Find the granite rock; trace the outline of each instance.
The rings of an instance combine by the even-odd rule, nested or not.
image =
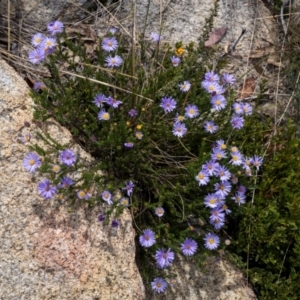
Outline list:
[[[119,228],[105,227],[96,220],[99,208],[91,209],[81,205],[72,209],[62,201],[46,201],[37,195],[37,183],[40,179],[24,171],[22,161],[28,150],[28,146],[18,142],[21,134],[27,132],[28,128],[23,126],[25,121],[31,123],[33,103],[28,93],[25,82],[4,61],[0,59],[0,120],[1,124],[0,147],[0,263],[0,299],[84,299],[88,300],[101,299],[145,299],[144,288],[140,275],[135,263],[135,232],[132,226],[131,216],[127,211],[122,215],[120,220],[121,224]],[[72,139],[69,132],[54,122],[49,122],[44,129],[62,143],[66,143]],[[75,145],[72,149],[82,158],[91,159],[80,147]],[[29,128],[34,129],[34,124]]]

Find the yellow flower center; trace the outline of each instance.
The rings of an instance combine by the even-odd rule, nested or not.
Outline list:
[[[80,191],[78,194],[79,197],[83,198],[85,196],[85,192],[84,191]]]
[[[109,112],[108,114],[107,112],[103,114],[103,119],[105,120],[109,120],[110,117]]]
[[[180,56],[184,53],[184,49],[181,47],[177,49],[176,49],[175,53]]]
[[[35,160],[33,159],[32,158],[29,162],[30,165],[34,165],[35,164]]]
[[[212,238],[211,237],[208,241],[209,244],[213,244],[214,243],[214,239]]]
[[[189,112],[189,113],[193,115],[195,113],[194,109],[190,109]]]
[[[59,172],[60,170],[60,166],[58,165],[54,165],[52,170],[55,172]]]
[[[128,199],[126,198],[122,198],[121,200],[121,204],[124,205],[128,205]]]
[[[204,175],[203,174],[199,174],[198,177],[199,179],[203,179],[204,177]]]

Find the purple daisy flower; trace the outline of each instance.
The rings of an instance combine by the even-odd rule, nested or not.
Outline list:
[[[171,97],[165,97],[161,99],[161,101],[160,108],[161,106],[164,110],[166,114],[167,113],[171,112],[176,108],[177,102]]]
[[[224,199],[230,192],[232,187],[230,183],[231,182],[226,181],[222,181],[224,182],[216,183],[214,185],[215,189],[215,193],[222,199]]]
[[[232,105],[233,111],[234,109],[235,114],[240,115],[244,113],[243,107],[241,103],[236,102]]]
[[[58,188],[67,188],[74,184],[73,180],[69,177],[68,176],[64,176],[61,181],[58,185]]]
[[[242,103],[242,108],[244,112],[245,115],[252,115],[253,111],[253,107],[248,103],[244,103],[243,105]]]
[[[233,115],[230,122],[231,122],[231,124],[234,130],[235,129],[241,129],[244,125],[244,118],[237,115]]]
[[[243,156],[240,152],[236,151],[238,152],[231,152],[231,157],[232,157],[230,161],[231,164],[237,166],[239,166],[243,164]]]
[[[225,84],[230,85],[234,84],[235,80],[234,76],[228,73],[224,73],[226,74],[223,74],[222,79]]]
[[[219,207],[216,207],[211,210],[210,220],[212,221],[225,219],[225,213],[220,210]]]
[[[114,35],[118,33],[119,33],[120,29],[115,27],[110,27],[108,31],[109,31],[110,34]]]
[[[151,32],[149,36],[149,39],[153,42],[159,42],[161,38],[161,37],[158,33],[154,32]]]
[[[129,116],[134,117],[138,115],[138,113],[136,109],[132,109],[128,112]]]
[[[157,217],[162,217],[164,215],[165,211],[163,208],[164,207],[157,207],[155,210],[155,215],[159,216]]]
[[[106,217],[104,213],[103,215],[102,213],[98,215],[97,218],[98,222],[102,222],[105,221]]]
[[[31,44],[35,47],[36,47],[40,46],[44,38],[44,35],[41,33],[37,33],[32,37]]]
[[[109,112],[106,112],[103,108],[98,114],[98,120],[102,120],[106,121],[110,120],[110,116]]]
[[[215,124],[213,121],[206,121],[204,124],[204,128],[206,132],[213,134],[214,133],[218,130],[218,126],[216,125]]]
[[[214,71],[210,71],[210,72],[205,73],[204,78],[205,76],[205,81],[212,82],[218,82],[220,78],[219,75],[215,74]]]
[[[23,165],[26,171],[32,173],[33,173],[40,167],[41,163],[40,157],[35,153],[33,152],[29,152],[26,157],[25,157],[23,161]]]
[[[159,268],[165,268],[169,266],[173,261],[175,257],[174,252],[169,248],[166,252],[164,249],[160,249],[156,251],[156,255],[155,256],[157,264]]]
[[[225,150],[227,147],[224,141],[225,140],[220,139],[222,140],[217,140],[216,142],[216,146],[215,147],[220,150]]]
[[[161,293],[165,291],[167,287],[167,282],[162,278],[155,278],[153,282],[151,282],[151,286],[154,291],[158,293]]]
[[[224,89],[219,84],[215,82],[203,81],[201,84],[204,89],[209,93],[214,95],[216,94],[220,95],[220,94],[224,93]]]
[[[214,226],[214,229],[218,230],[222,228],[225,224],[225,218],[223,219],[219,218],[221,219],[210,220],[210,224]]]
[[[20,140],[22,140],[20,141],[24,144],[28,142],[30,142],[31,138],[31,134],[28,132],[29,133],[25,133]]]
[[[174,122],[177,123],[183,122],[185,119],[185,117],[181,115],[180,116],[177,112]]]
[[[132,194],[134,186],[135,186],[132,181],[128,181],[130,182],[127,182],[125,187],[122,188],[123,191],[124,189],[127,193],[127,196],[130,196]]]
[[[197,106],[192,104],[188,105],[185,109],[185,117],[188,118],[194,118],[198,116],[199,114],[199,110]]]
[[[219,165],[219,163],[214,160],[211,160],[207,162],[202,166],[202,170],[207,172],[209,176],[213,176],[215,172]]]
[[[178,122],[173,124],[173,128],[172,132],[174,136],[181,137],[182,137],[187,133],[187,129],[184,123],[183,123]]]
[[[231,178],[231,174],[229,170],[226,167],[219,165],[216,169],[214,173],[215,176],[219,177],[221,181],[226,181],[230,179]]]
[[[53,22],[51,22],[47,25],[47,29],[50,33],[51,35],[55,35],[55,34],[63,32],[63,27],[64,27],[63,23],[57,20]]]
[[[189,81],[184,81],[183,83],[179,84],[180,91],[184,92],[188,92],[190,90],[191,84]]]
[[[44,60],[46,55],[44,50],[43,49],[39,47],[39,48],[32,50],[29,52],[29,61],[34,64],[38,64]]]
[[[222,201],[218,204],[218,208],[220,211],[224,211],[226,215],[227,214],[230,214],[232,212],[227,206],[224,201]]]
[[[260,156],[254,155],[253,159],[252,157],[251,160],[251,164],[256,167],[256,168],[258,171],[263,162],[263,158]]]
[[[239,180],[238,177],[234,174],[232,174],[231,181],[233,184],[237,184]]]
[[[171,62],[175,68],[176,67],[177,67],[181,61],[181,59],[179,57],[173,56],[171,58]]]
[[[34,83],[33,90],[37,92],[38,91],[41,89],[44,89],[46,87],[43,82],[37,81]]]
[[[56,193],[57,190],[56,187],[51,185],[51,182],[47,179],[43,179],[38,185],[38,192],[40,195],[41,196],[47,199],[49,199],[53,197]]]
[[[102,49],[107,52],[115,51],[118,47],[118,42],[116,38],[114,37],[104,37],[102,41]]]
[[[75,163],[77,159],[77,155],[71,150],[70,149],[66,149],[62,151],[61,150],[59,158],[61,163],[66,165],[69,166],[73,166]]]
[[[52,49],[57,45],[56,40],[54,38],[46,37],[45,37],[42,42],[40,46],[45,52],[46,54],[50,54],[51,50]],[[50,50],[50,52],[47,51]]]
[[[87,200],[91,198],[92,195],[86,190],[79,190],[77,193],[77,197],[81,200],[83,199]]]
[[[118,220],[112,220],[111,224],[112,228],[116,228],[119,227],[120,223]]]
[[[205,243],[205,247],[210,250],[214,250],[214,249],[218,248],[220,241],[219,237],[215,234],[211,233],[210,233],[206,234],[206,235],[204,239]]]
[[[113,203],[112,199],[112,195],[109,191],[105,190],[106,191],[103,191],[101,195],[103,200],[107,202],[109,204],[107,205],[112,205]]]
[[[194,255],[197,250],[198,246],[195,240],[194,240],[190,238],[186,238],[184,242],[181,245],[181,249],[184,255],[189,256],[190,256]]]
[[[110,96],[106,99],[107,104],[114,108],[118,108],[123,102],[115,99]]]
[[[107,99],[105,95],[103,94],[97,94],[94,98],[93,102],[97,107],[102,108]]]
[[[156,241],[155,234],[152,230],[148,229],[144,229],[146,230],[143,230],[143,234],[139,237],[139,241],[142,246],[147,248],[150,247],[155,244]]]
[[[225,151],[223,150],[219,150],[218,148],[214,148],[213,151],[212,155],[211,156],[212,160],[216,160],[214,161],[221,160],[222,158],[226,158],[227,157]]]
[[[118,55],[113,56],[115,57],[109,56],[105,58],[106,66],[110,68],[118,67],[122,65],[123,63],[123,59]]]
[[[227,102],[224,96],[222,95],[216,95],[211,98],[211,103],[213,107],[213,109],[217,110],[218,111],[219,111],[225,108],[227,103]]]
[[[231,146],[230,150],[232,153],[236,153],[239,152],[238,148],[235,146]]]
[[[207,185],[210,179],[209,180],[209,175],[206,171],[202,170],[197,174],[197,176],[195,177],[199,184],[199,186],[206,185]]]
[[[246,200],[246,195],[244,193],[238,192],[234,195],[235,196],[230,198],[236,202],[236,203],[240,205],[240,204],[244,204]]]
[[[214,193],[209,193],[206,197],[205,195],[204,201],[204,205],[207,207],[212,208],[216,208],[218,205],[219,201],[219,197]]]
[[[127,148],[133,148],[134,147],[134,143],[130,142],[126,142],[128,143],[124,143],[124,146]]]
[[[238,188],[238,192],[245,194],[247,190],[245,186],[240,185]]]
[[[242,165],[243,169],[249,169],[251,165],[251,158],[247,157],[242,157]]]

